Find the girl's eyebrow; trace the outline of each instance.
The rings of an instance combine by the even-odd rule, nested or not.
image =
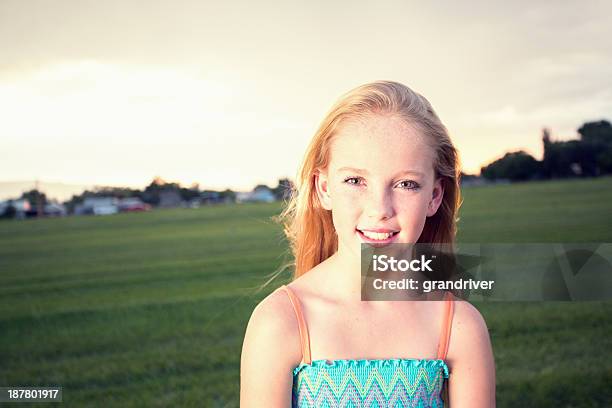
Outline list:
[[[343,171],[362,174],[369,174],[369,172],[365,169],[361,169],[349,167],[342,167],[338,169],[339,172]],[[394,177],[396,177],[407,174],[411,174],[419,176],[423,176],[425,175],[421,172],[414,170],[404,170],[406,171],[401,171]]]

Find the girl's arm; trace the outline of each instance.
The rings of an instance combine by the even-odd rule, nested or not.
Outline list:
[[[495,407],[495,367],[493,353],[487,326],[480,312],[472,305],[466,301],[455,301],[455,314],[453,319],[448,354],[451,371],[449,379],[449,407],[454,408],[488,408]]]
[[[241,408],[280,407],[285,408],[291,406],[292,387],[293,381],[292,372],[302,358],[301,354],[298,324],[288,297],[283,291],[277,290],[264,299],[254,310],[247,325],[241,356],[241,371],[240,404]]]

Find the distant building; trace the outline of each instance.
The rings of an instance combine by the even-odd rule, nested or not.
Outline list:
[[[251,192],[236,192],[235,195],[235,199],[237,203],[241,203],[248,202],[251,196]]]
[[[221,196],[219,192],[213,191],[206,191],[201,193],[200,197],[201,203],[206,204],[213,204],[219,202]]]
[[[182,200],[180,195],[178,191],[174,190],[159,191],[159,207],[166,208],[171,208],[178,207],[182,205]]]
[[[9,211],[9,207],[13,206],[14,212],[14,218],[21,219],[26,218],[26,213],[32,209],[30,202],[26,199],[17,199],[15,200],[8,200],[0,202],[0,216],[5,214],[5,212]]]
[[[86,215],[90,214],[97,215],[105,215],[114,214],[119,211],[119,202],[117,198],[113,197],[86,197],[83,203],[75,206],[75,211],[74,211],[76,215]]]
[[[228,203],[232,201],[231,197],[225,196],[219,192],[215,191],[203,191],[200,196],[200,200],[201,204],[213,204]]]
[[[258,186],[251,192],[236,192],[236,202],[240,203],[249,202],[275,202],[276,198],[273,191],[269,188],[265,186]]]
[[[58,203],[50,202],[44,206],[44,215],[54,217],[65,216],[67,215],[67,211],[66,207],[62,204]]]

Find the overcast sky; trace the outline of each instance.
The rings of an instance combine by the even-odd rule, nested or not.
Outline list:
[[[260,182],[275,185],[279,177],[294,177],[306,146],[327,110],[339,95],[363,83],[383,78],[403,82],[428,98],[451,133],[467,173],[479,172],[479,167],[511,150],[523,149],[541,159],[541,127],[550,127],[554,138],[575,138],[577,128],[586,121],[612,118],[612,1],[587,1],[341,2],[279,2],[131,1],[2,0],[0,8],[0,181],[36,179],[71,183],[145,186],[156,176],[187,185],[197,181],[201,188],[249,189]]]

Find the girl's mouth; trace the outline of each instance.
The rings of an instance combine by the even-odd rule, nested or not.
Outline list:
[[[369,244],[379,244],[385,245],[390,243],[394,241],[399,233],[399,231],[395,231],[384,233],[379,233],[368,231],[364,231],[357,229],[356,230],[359,236],[362,241]]]

